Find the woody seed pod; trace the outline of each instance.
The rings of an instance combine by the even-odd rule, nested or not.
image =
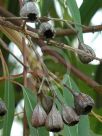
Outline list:
[[[89,96],[83,93],[77,93],[74,97],[74,99],[75,109],[78,115],[82,115],[87,114],[90,112],[91,112],[92,109],[94,105],[94,100]]]
[[[20,11],[20,16],[23,17],[28,17],[28,20],[31,21],[35,21],[37,19],[39,12],[38,8],[37,7],[34,2],[26,2],[22,7]]]
[[[74,110],[74,109],[68,106],[64,106],[62,112],[62,116],[64,123],[70,126],[72,126],[76,125],[79,121],[79,117],[75,111]]]
[[[55,32],[54,31],[54,27],[53,29],[52,25],[47,22],[43,22],[45,23],[41,23],[39,30],[40,35],[41,35],[47,38],[52,38],[53,37]]]
[[[53,105],[53,98],[49,96],[43,96],[41,102],[41,103],[43,107],[47,114],[48,113],[49,113]]]
[[[4,116],[6,114],[7,110],[5,103],[1,100],[0,101],[0,116]]]
[[[45,125],[45,121],[47,116],[46,113],[40,104],[39,102],[34,109],[32,116],[31,122],[33,127],[37,128],[38,127],[44,126]]]
[[[62,130],[64,126],[62,118],[59,111],[58,111],[54,105],[53,106],[51,110],[46,119],[45,125],[48,131],[54,132],[58,132]]]
[[[94,51],[90,46],[86,45],[79,44],[78,49],[79,47],[79,49],[84,51],[90,55],[92,55],[93,56],[92,58],[91,56],[89,56],[82,54],[78,54],[79,58],[82,63],[87,64],[95,59],[93,58],[94,57],[95,57],[96,56]],[[84,46],[84,47],[83,48],[83,46]]]

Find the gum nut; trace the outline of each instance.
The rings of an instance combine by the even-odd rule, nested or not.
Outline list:
[[[64,126],[64,124],[60,113],[56,108],[54,104],[51,110],[46,119],[45,125],[48,131],[54,132],[58,132],[62,130]]]
[[[72,107],[66,106],[64,106],[62,112],[62,116],[64,123],[70,126],[72,126],[76,125],[79,121],[79,117]]]
[[[37,18],[39,14],[39,11],[37,7],[34,2],[26,2],[22,7],[20,11],[20,16],[23,17],[28,17],[28,20],[31,21],[35,21]]]
[[[54,29],[51,24],[47,23],[49,22],[43,22],[45,23],[41,23],[39,30],[39,32],[41,35],[46,37],[47,38],[52,38],[54,35]]]
[[[42,106],[46,112],[47,113],[49,113],[53,105],[53,98],[49,96],[44,96],[41,101]]]
[[[44,126],[45,124],[45,122],[47,115],[46,113],[40,104],[38,103],[34,109],[32,116],[31,122],[33,127],[37,128],[38,127]]]
[[[88,54],[94,56],[92,57],[88,56],[89,55],[80,54],[78,55],[81,62],[85,64],[87,64],[92,61],[94,60],[94,58],[92,58],[96,56],[94,51],[90,46],[86,45],[81,46],[83,45],[80,44],[78,48],[81,50],[85,51],[86,53],[90,53]],[[85,48],[84,50],[83,46],[85,47]]]
[[[87,113],[91,112],[92,109],[94,105],[94,101],[90,96],[83,93],[77,93],[79,94],[75,96],[74,99],[75,111],[76,109],[77,114],[81,115],[84,114],[89,114]]]

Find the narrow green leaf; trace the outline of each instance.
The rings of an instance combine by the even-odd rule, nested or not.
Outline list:
[[[89,131],[90,131],[89,122],[88,116],[83,115],[82,117],[81,115],[80,121],[78,125],[78,136],[87,136],[85,135],[90,136]]]
[[[67,0],[67,4],[71,13],[72,17],[74,21],[76,30],[79,32],[78,35],[78,36],[81,42],[82,41],[83,41],[82,31],[82,27],[79,25],[76,24],[81,24],[81,21],[79,9],[78,10],[77,4],[75,0]]]
[[[88,25],[89,24],[91,19],[93,16],[97,11],[99,9],[102,7],[102,0],[91,0],[93,1],[88,0],[84,0],[80,8],[81,19],[83,24]]]
[[[5,92],[4,99],[7,106],[7,113],[4,119],[3,130],[3,136],[10,136],[10,133],[13,121],[14,115],[15,104],[14,91],[12,84],[11,85],[10,81],[6,80],[8,81],[5,81]]]

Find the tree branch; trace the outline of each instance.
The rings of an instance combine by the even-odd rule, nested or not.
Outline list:
[[[81,30],[83,30],[83,33],[88,33],[92,32],[92,33],[100,31],[102,31],[102,25],[98,25],[94,26],[87,26]],[[76,34],[74,30],[70,29],[59,29],[61,30],[57,30],[56,33],[57,36],[64,36],[75,35]]]
[[[85,82],[85,83],[91,87],[96,91],[100,93],[102,93],[102,88],[100,88],[100,86],[97,82],[93,80],[89,77],[76,68],[74,68],[76,67],[71,64],[65,61],[55,50],[48,48],[48,46],[41,40],[38,41],[38,42],[41,47],[42,51],[45,53],[55,57],[58,61],[60,63],[64,65],[70,72],[76,76],[81,80]]]
[[[102,92],[102,89],[99,84],[86,75],[76,68],[71,64],[67,62],[66,64],[65,60],[57,53],[55,53],[57,52],[53,50],[48,48],[46,44],[45,44],[43,40],[39,39],[36,40],[37,43],[39,43],[37,44],[41,46],[43,52],[51,55],[52,56],[53,56],[61,63],[69,70],[76,76],[82,80],[88,85],[98,92]],[[22,22],[21,22],[18,20],[12,20],[13,22],[14,23],[18,25],[19,22],[19,26],[20,26]],[[33,29],[35,33],[35,29],[30,28],[29,26],[28,29],[32,31]],[[6,15],[4,16],[8,16],[8,14],[5,14]],[[6,13],[8,11],[4,12]],[[1,12],[1,7],[0,10]],[[10,18],[10,13],[9,16]]]

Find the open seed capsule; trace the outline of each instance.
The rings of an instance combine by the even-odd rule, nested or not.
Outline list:
[[[90,55],[94,56],[92,57],[84,54],[78,54],[79,58],[82,63],[87,64],[95,59],[93,57],[95,57],[96,56],[94,51],[90,46],[83,44],[85,45],[79,44],[78,48],[81,50],[82,50]],[[83,46],[84,46],[84,47],[83,48]]]
[[[20,11],[20,16],[23,17],[28,17],[28,20],[31,21],[35,21],[37,18],[39,14],[39,11],[37,7],[34,2],[26,2],[22,7]]]
[[[45,125],[45,121],[47,116],[46,113],[40,104],[39,102],[34,109],[32,116],[31,122],[33,127],[37,128],[38,127],[44,126]]]
[[[41,23],[39,30],[40,35],[41,35],[47,38],[52,38],[53,37],[55,32],[54,31],[54,27],[53,29],[52,25],[47,22],[43,22],[45,23]]]
[[[72,126],[76,125],[79,121],[79,117],[73,108],[68,106],[64,106],[62,112],[62,116],[64,123],[70,126]]]
[[[61,116],[59,111],[56,109],[56,108],[54,104],[46,119],[45,125],[48,131],[54,132],[58,132],[62,130],[64,126],[64,124]]]
[[[75,109],[78,115],[87,114],[90,112],[91,112],[92,109],[94,105],[94,101],[90,96],[83,93],[78,93],[75,97],[74,95],[74,99]]]

